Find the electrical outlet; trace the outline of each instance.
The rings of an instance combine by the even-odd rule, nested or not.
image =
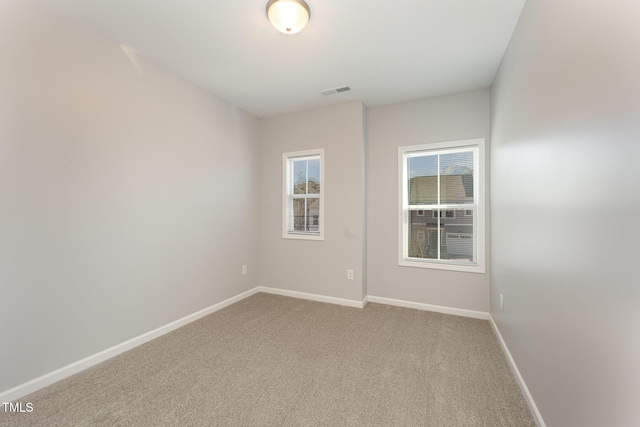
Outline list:
[[[243,265],[242,268],[242,275],[246,275],[247,273],[247,265]]]
[[[500,306],[500,310],[503,311],[504,303],[503,293],[499,295]]]
[[[347,272],[347,279],[350,280],[354,280],[354,270],[350,269],[348,269]]]

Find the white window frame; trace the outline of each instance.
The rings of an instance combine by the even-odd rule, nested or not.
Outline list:
[[[282,228],[282,238],[287,239],[310,240],[324,240],[324,208],[325,204],[324,199],[325,192],[324,169],[324,149],[316,149],[283,153],[283,199]],[[298,160],[313,159],[320,158],[320,182],[319,207],[318,232],[291,231],[289,219],[293,218],[292,212],[293,206],[293,178],[291,168],[293,161]]]
[[[485,273],[485,138],[465,140],[398,147],[398,168],[399,196],[398,205],[399,209],[398,222],[398,262],[399,266],[481,273]],[[476,263],[460,262],[453,260],[439,260],[424,258],[409,258],[408,252],[409,209],[422,209],[429,210],[429,205],[409,206],[408,196],[406,160],[411,157],[418,156],[422,154],[440,154],[454,152],[457,148],[461,151],[466,151],[470,148],[476,149],[477,154],[474,167],[474,203],[477,208],[477,213],[473,220],[473,229],[476,233],[476,244],[474,251]],[[439,205],[440,210],[455,209],[462,207],[457,205]]]

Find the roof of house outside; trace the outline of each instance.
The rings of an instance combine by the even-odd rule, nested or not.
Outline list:
[[[473,188],[473,175],[469,174],[462,175],[440,175],[440,194],[441,204],[462,203],[468,203],[473,202],[474,195]],[[410,179],[409,184],[409,202],[412,205],[427,204],[438,204],[438,176],[419,176]]]

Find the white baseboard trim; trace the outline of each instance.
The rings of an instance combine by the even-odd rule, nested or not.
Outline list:
[[[366,305],[367,297],[362,301],[352,300],[340,298],[295,291],[260,286],[255,289],[259,292],[291,297],[301,299],[316,301],[358,308],[362,308]]]
[[[488,320],[489,318],[489,313],[485,312],[441,306],[395,299],[379,297],[369,295],[366,300],[369,302],[402,307],[435,312],[479,319]]]
[[[489,314],[489,321],[493,330],[499,341],[503,351],[515,376],[536,423],[538,427],[547,427],[524,380],[520,373],[518,368],[492,316]]]
[[[22,384],[0,393],[0,402],[12,402],[38,390],[122,353],[170,332],[176,329],[222,309],[232,304],[250,296],[258,292],[258,288],[254,288],[250,290],[172,322],[107,349],[48,373]]]

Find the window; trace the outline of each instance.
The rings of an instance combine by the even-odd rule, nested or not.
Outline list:
[[[405,266],[485,273],[484,240],[484,138],[453,142],[399,147],[399,265]],[[432,219],[417,221],[417,217],[422,215]]]
[[[324,165],[323,161],[324,149],[313,150],[287,153],[283,153],[283,179],[284,183],[283,196],[283,238],[314,240],[324,240],[324,192],[323,185]]]

